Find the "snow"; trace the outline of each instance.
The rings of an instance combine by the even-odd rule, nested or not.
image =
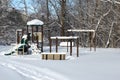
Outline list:
[[[54,36],[56,37],[51,37],[51,39],[57,39],[55,38],[60,39],[77,39],[79,37],[77,36],[72,37],[74,36]]]
[[[90,49],[88,48],[79,48],[80,52],[80,56],[78,57],[76,57],[76,49],[73,48],[73,56],[68,56],[71,54],[67,53],[67,55],[66,60],[42,60],[41,58],[41,54],[23,55],[18,55],[4,56],[3,53],[7,53],[11,47],[12,46],[0,46],[0,80],[120,80],[120,49],[118,48],[97,48],[96,52],[94,51],[90,51]],[[67,51],[65,47],[59,47],[59,52],[65,52]],[[45,52],[49,52],[49,47],[45,46],[44,49]],[[54,51],[55,47],[52,47],[53,51]]]
[[[59,46],[65,47],[70,46],[70,42],[60,42]],[[72,46],[74,46],[74,42],[72,42]]]
[[[40,54],[67,54],[64,52],[58,52],[60,53],[52,52],[53,53],[47,52],[48,53],[44,52]]]
[[[27,25],[43,25],[44,24],[41,20],[35,19],[32,20],[27,22]]]
[[[90,30],[80,29],[70,29],[66,31],[73,32],[95,32],[95,30],[91,29]]]

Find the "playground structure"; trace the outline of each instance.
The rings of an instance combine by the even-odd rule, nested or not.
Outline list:
[[[89,35],[89,42],[90,52],[92,49],[92,47],[94,47],[94,51],[96,51],[96,35],[95,30],[91,30],[79,29],[70,29],[66,31],[71,32],[84,33],[88,33]]]
[[[45,24],[41,21],[37,19],[33,19],[35,20],[28,21],[27,24],[27,34],[31,34],[31,36],[32,40],[31,38],[32,43],[36,43],[37,48],[40,48],[42,53],[43,51],[43,24]],[[31,30],[32,32],[29,31],[29,29],[31,26]],[[39,29],[40,27],[41,29],[42,30]],[[35,31],[35,29],[36,29],[36,30]]]
[[[28,55],[30,50],[28,49],[31,48],[31,51],[35,51],[39,53],[39,52],[43,52],[43,24],[45,24],[41,21],[37,19],[35,19],[27,22],[27,28],[25,33],[25,30],[21,29],[17,29],[16,32],[16,44],[13,49],[12,49],[10,53],[4,55],[10,55],[15,53],[19,54],[20,51],[23,55],[25,51]],[[42,29],[39,29],[40,28]]]
[[[76,40],[76,45],[77,43],[76,49],[77,57],[79,57],[79,41],[78,36],[58,36],[54,37],[50,37],[50,52],[52,52],[52,48],[51,50],[52,44],[51,45],[52,41],[52,40],[56,40],[56,53],[58,53],[58,40],[67,40],[67,53],[68,51],[68,42],[70,42],[70,47],[69,45],[70,49],[70,54],[72,57],[72,47],[73,45],[72,44],[73,40]]]
[[[72,56],[72,48],[74,45],[74,41],[76,41],[76,54],[78,58],[79,56],[79,36],[51,36],[50,34],[50,30],[47,31],[49,31],[48,36],[49,34],[49,52],[44,52],[43,49],[43,27],[44,23],[41,21],[37,19],[33,19],[35,20],[28,21],[27,24],[26,31],[22,29],[17,29],[16,32],[16,45],[13,49],[11,53],[5,55],[10,55],[14,53],[16,51],[18,55],[20,51],[24,56],[25,51],[27,54],[36,53],[41,53],[43,61],[44,60],[49,60],[47,59],[58,60],[65,60],[66,54],[67,53],[68,53],[68,49],[70,46],[70,56]],[[90,50],[91,52],[91,48],[94,47],[94,50],[96,50],[95,37],[95,30],[88,30],[74,29],[70,29],[66,31],[71,32],[88,32],[89,34]],[[61,43],[67,44],[67,52],[63,52],[62,53],[57,50],[59,49],[58,46],[59,44],[58,43],[59,39],[61,42],[61,40],[65,40],[65,41]],[[56,48],[56,52],[52,52],[52,40],[55,40]]]

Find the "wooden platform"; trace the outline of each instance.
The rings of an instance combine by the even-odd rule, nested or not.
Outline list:
[[[67,53],[41,53],[42,55],[42,60],[65,60],[66,54]]]

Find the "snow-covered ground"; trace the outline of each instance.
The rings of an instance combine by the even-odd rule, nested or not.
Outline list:
[[[17,55],[5,56],[2,54],[7,53],[8,53],[10,48],[12,47],[8,46],[0,46],[0,80],[120,80],[120,49],[118,48],[106,48],[108,49],[102,48],[97,48],[96,52],[88,50],[90,49],[88,48],[80,48],[79,51],[80,55],[77,59],[76,54],[76,50],[74,47],[73,52],[73,56],[69,56],[69,53],[67,53],[66,60],[42,60],[41,58],[41,54],[25,55]],[[59,51],[62,52],[66,52],[66,48],[64,47],[59,47]],[[47,52],[49,51],[49,47],[44,47],[44,51]],[[55,49],[54,47],[53,49]]]

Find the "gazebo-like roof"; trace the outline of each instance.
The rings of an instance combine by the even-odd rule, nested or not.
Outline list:
[[[44,22],[40,20],[37,19],[33,19],[33,20],[27,22],[27,25],[30,26],[34,25],[39,26],[44,24]]]

